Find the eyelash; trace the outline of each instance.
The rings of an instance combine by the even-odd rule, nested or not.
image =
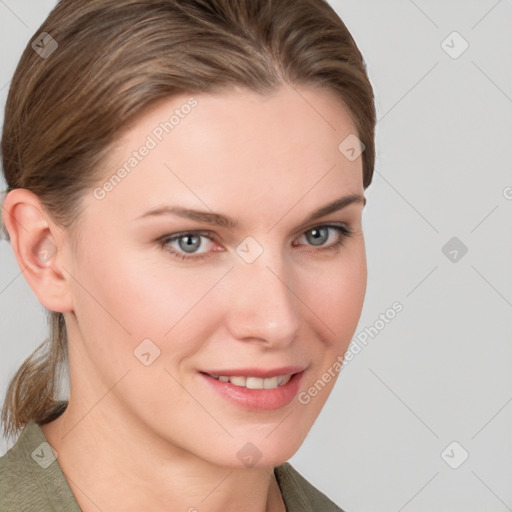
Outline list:
[[[170,248],[169,243],[184,237],[187,235],[196,235],[203,236],[214,242],[216,241],[209,232],[193,231],[188,231],[171,235],[172,236],[166,235],[160,238],[159,240],[161,247],[175,257],[184,261],[193,260],[198,261],[210,256],[212,252],[203,253],[195,255],[187,255]],[[313,226],[301,234],[303,235],[311,231],[322,228],[330,228],[336,230],[339,235],[339,240],[327,247],[319,246],[318,251],[335,251],[342,247],[346,239],[353,235],[353,231],[345,225],[329,224]]]

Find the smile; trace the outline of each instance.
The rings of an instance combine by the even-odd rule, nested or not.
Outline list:
[[[250,389],[274,389],[287,383],[290,379],[292,375],[282,375],[269,378],[262,378],[247,376],[223,376],[209,375],[212,377],[222,382],[229,382],[233,385]]]
[[[290,404],[298,394],[305,371],[305,366],[288,366],[270,370],[243,368],[228,370],[218,370],[202,371],[198,373],[202,380],[213,393],[235,406],[254,411],[266,411],[277,410]]]

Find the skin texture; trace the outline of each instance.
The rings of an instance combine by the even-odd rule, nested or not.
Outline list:
[[[266,96],[236,88],[216,94],[195,94],[197,104],[128,175],[100,200],[90,191],[84,197],[76,254],[65,230],[53,222],[34,194],[22,188],[9,193],[5,201],[6,224],[17,259],[31,288],[45,307],[64,313],[69,338],[70,404],[61,417],[42,427],[83,511],[179,510],[256,512],[285,510],[272,469],[294,455],[320,412],[334,384],[335,377],[305,406],[297,401],[273,411],[249,411],[220,396],[205,383],[198,370],[297,365],[307,366],[299,391],[306,391],[345,353],[359,320],[366,288],[366,262],[362,223],[363,202],[357,202],[309,223],[302,222],[313,211],[347,194],[363,194],[361,157],[350,162],[337,148],[341,141],[356,131],[347,111],[332,92],[316,87],[283,87]],[[181,95],[159,102],[132,122],[105,163],[105,181],[143,144],[149,134],[192,95]],[[149,209],[165,205],[178,205],[227,215],[239,221],[239,227],[231,230],[169,215],[135,220]],[[195,254],[206,254],[205,259],[184,261],[174,256],[157,240],[165,235],[193,231],[209,232],[215,239],[202,238]],[[336,251],[325,251],[342,236],[334,229],[325,230],[319,246],[314,245],[310,230],[328,223],[345,223],[353,232]],[[250,235],[264,251],[250,265],[238,255],[236,248]],[[148,337],[161,353],[149,366],[142,364],[133,352]],[[255,465],[247,469],[236,454],[250,441],[262,455]],[[182,254],[186,239],[166,244]]]

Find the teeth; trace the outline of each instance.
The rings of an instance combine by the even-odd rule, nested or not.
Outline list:
[[[285,384],[291,379],[291,375],[288,375],[284,376],[279,376],[277,377],[278,381],[278,384],[276,385],[280,386]]]
[[[272,389],[278,386],[278,376],[270,378],[264,379],[263,378],[262,387],[265,389]]]
[[[242,376],[234,376],[229,379],[232,384],[237,386],[244,387],[246,386],[246,378]]]
[[[227,377],[229,376],[222,376],[210,375],[213,377],[222,382],[229,382],[234,385],[241,387],[245,387],[249,389],[273,389],[287,383],[290,379],[292,375],[278,376],[263,379],[255,377],[235,376]]]

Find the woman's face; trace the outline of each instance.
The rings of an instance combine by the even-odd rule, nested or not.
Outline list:
[[[65,245],[65,268],[75,316],[65,313],[70,339],[71,404],[88,412],[93,406],[108,421],[159,443],[170,444],[209,462],[232,467],[272,467],[290,458],[301,444],[329,395],[360,316],[366,285],[366,261],[361,219],[363,207],[362,160],[354,143],[356,130],[348,114],[331,92],[318,88],[286,86],[268,96],[237,89],[215,94],[182,95],[160,102],[132,123],[109,157],[104,179],[85,196],[77,252]],[[322,213],[322,209],[340,199],[342,208]]]

